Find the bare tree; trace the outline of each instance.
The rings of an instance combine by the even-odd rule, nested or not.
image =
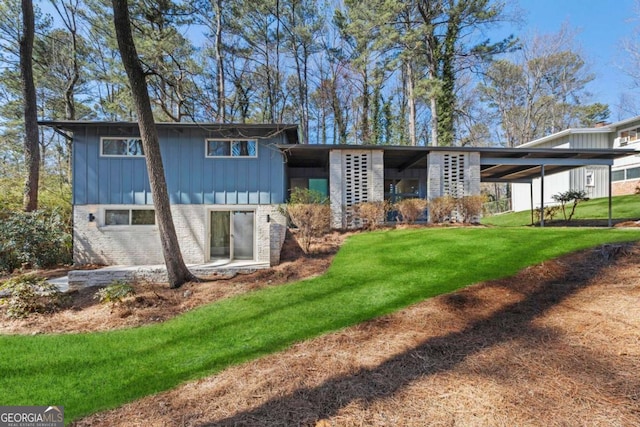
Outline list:
[[[181,254],[171,212],[159,142],[147,86],[145,73],[143,69],[133,41],[130,18],[127,0],[112,0],[117,41],[123,64],[127,74],[138,119],[138,123],[157,217],[162,248],[170,286],[176,288],[189,281],[196,280],[195,276],[189,271],[184,262]]]
[[[35,31],[35,19],[32,0],[22,0],[22,12],[23,30],[19,41],[20,71],[24,104],[25,138],[24,143],[25,161],[28,171],[24,186],[23,207],[25,211],[30,212],[38,209],[38,190],[40,163],[39,140],[37,117],[36,89],[34,84],[32,60]]]

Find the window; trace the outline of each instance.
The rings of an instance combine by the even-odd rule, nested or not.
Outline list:
[[[206,140],[206,157],[257,157],[257,140]]]
[[[155,211],[151,209],[107,209],[105,212],[105,226],[124,225],[155,225]]]
[[[616,171],[612,171],[612,181],[621,181],[625,180],[625,170],[614,170]]]
[[[635,168],[630,168],[626,170],[626,179],[630,180],[631,179],[636,179],[640,178],[640,167],[633,167]]]
[[[139,157],[144,155],[141,138],[120,138],[106,137],[101,139],[101,156],[107,156],[128,157],[130,156]]]
[[[594,171],[592,170],[586,170],[585,177],[585,186],[590,187],[594,187],[595,185],[595,178]]]
[[[628,129],[620,132],[619,135],[619,142],[620,146],[624,146],[637,140],[638,140],[640,133],[640,128],[635,128],[633,129]]]

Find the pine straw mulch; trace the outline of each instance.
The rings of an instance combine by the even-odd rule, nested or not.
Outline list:
[[[296,240],[294,235],[288,234],[281,255],[281,263],[275,267],[250,274],[224,275],[214,276],[198,283],[188,283],[176,290],[164,285],[142,282],[134,283],[136,294],[117,305],[99,303],[95,296],[99,288],[91,287],[66,293],[63,309],[53,313],[36,314],[24,319],[10,319],[5,316],[6,307],[0,304],[0,334],[31,334],[102,331],[135,326],[164,321],[194,308],[214,301],[265,287],[277,285],[321,274],[328,268],[335,254],[346,237],[353,233],[333,232],[314,242],[311,248],[313,255],[305,255]],[[48,278],[64,276],[70,267],[30,272],[38,276]],[[87,268],[98,268],[98,266],[91,266]]]
[[[482,283],[411,306],[399,312],[296,345],[285,351],[228,369],[216,375],[79,420],[75,426],[359,426],[583,426],[640,426],[640,245],[612,245],[567,256],[522,270],[514,277]]]

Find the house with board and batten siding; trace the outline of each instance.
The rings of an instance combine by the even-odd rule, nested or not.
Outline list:
[[[247,260],[257,267],[277,264],[286,229],[286,219],[278,208],[287,198],[287,186],[282,153],[275,146],[279,144],[296,144],[298,136],[296,125],[242,125],[175,123],[158,123],[157,127],[173,218],[183,257],[187,264],[199,264],[219,259]],[[146,166],[137,123],[115,122],[41,122],[46,126],[52,127],[72,138],[73,156],[73,234],[75,264],[132,265],[164,264]]]
[[[604,165],[586,165],[545,178],[543,199],[545,205],[555,204],[552,198],[553,195],[570,190],[584,191],[589,198],[608,197],[610,182],[612,195],[633,194],[640,183],[640,156],[636,154],[615,159],[611,168],[611,180],[609,176],[609,167]],[[537,149],[575,149],[579,150],[624,149],[636,150],[640,148],[640,115],[629,119],[609,124],[604,124],[591,128],[572,128],[546,136],[517,147],[524,150]],[[541,190],[541,178],[532,179],[531,184],[523,183],[512,183],[512,210],[517,211],[527,210],[531,208],[530,193],[539,194]],[[540,202],[536,201],[534,208],[539,207]]]
[[[331,204],[331,226],[335,229],[356,228],[361,225],[353,210],[358,203],[384,201],[395,202],[408,198],[434,199],[443,196],[458,198],[480,194],[482,182],[515,182],[536,180],[543,168],[550,174],[572,173],[575,168],[595,162],[610,166],[615,158],[632,155],[633,150],[549,149],[509,149],[493,147],[456,147],[299,144],[298,125],[266,124],[156,123],[174,224],[184,260],[188,264],[219,268],[242,265],[253,269],[269,267],[278,263],[287,228],[283,206],[294,188],[313,189],[325,195]],[[73,252],[74,264],[129,265],[160,265],[164,263],[147,170],[137,122],[43,121],[39,124],[51,128],[72,142]]]

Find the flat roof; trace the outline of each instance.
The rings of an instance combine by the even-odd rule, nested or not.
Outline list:
[[[298,144],[299,140],[298,135],[298,125],[294,124],[274,123],[276,124],[256,124],[248,123],[244,124],[230,123],[190,122],[157,122],[156,125],[159,129],[167,128],[178,129],[197,128],[212,132],[227,133],[232,137],[238,137],[237,133],[248,137],[269,137],[282,133],[286,134],[290,144]],[[43,120],[38,122],[39,125],[50,127],[59,131],[67,131],[72,132],[82,128],[91,127],[137,127],[139,123],[131,121],[102,121],[80,120]]]
[[[545,175],[553,174],[584,166],[611,165],[615,159],[640,154],[640,152],[632,149],[565,149],[551,148],[547,149],[533,148],[529,149],[517,148],[483,147],[434,147],[354,145],[277,145],[285,156],[288,167],[313,168],[328,168],[329,154],[330,150],[379,150],[383,151],[385,169],[403,170],[427,167],[427,156],[432,152],[480,153],[481,182],[528,182],[540,176],[544,165]]]

